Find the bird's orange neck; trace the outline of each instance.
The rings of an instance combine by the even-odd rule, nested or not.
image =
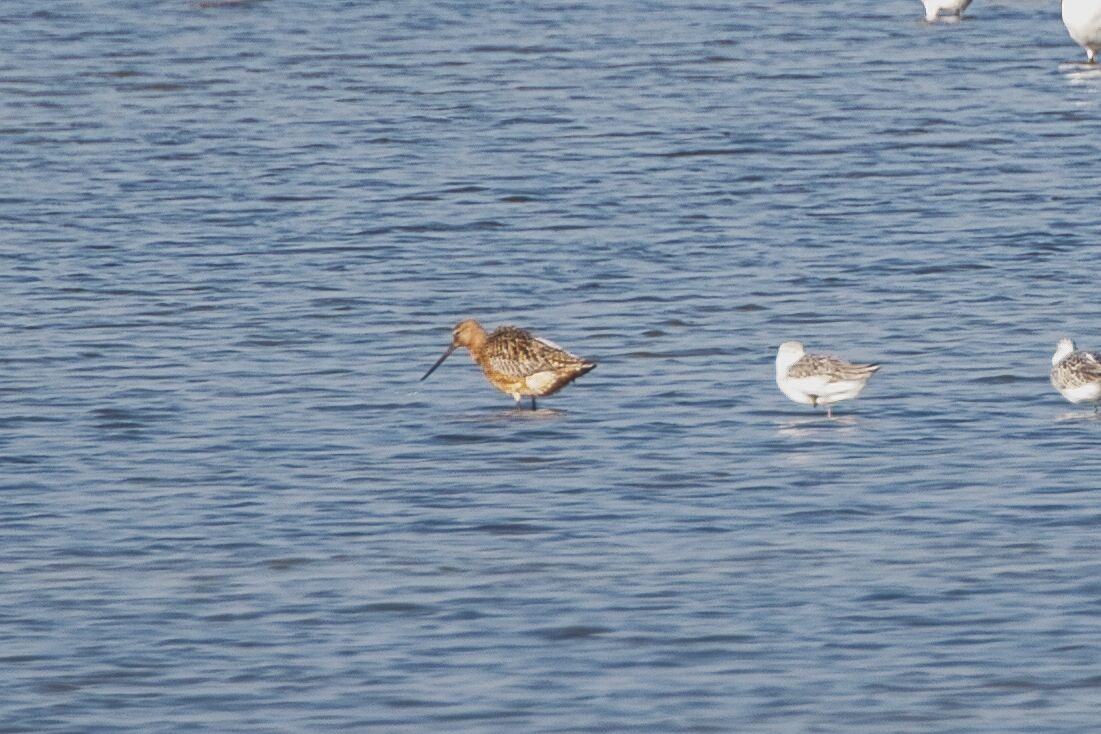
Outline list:
[[[477,322],[473,320],[466,320],[458,324],[454,331],[453,343],[457,346],[466,347],[474,357],[475,361],[478,361],[478,355],[483,348],[487,340],[487,335],[483,327]]]

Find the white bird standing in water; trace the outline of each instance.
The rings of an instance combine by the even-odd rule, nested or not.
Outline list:
[[[1101,355],[1085,351],[1076,350],[1074,342],[1068,338],[1063,338],[1059,342],[1052,358],[1052,368],[1050,374],[1051,383],[1068,401],[1075,403],[1092,402],[1097,413],[1101,396]]]
[[[934,22],[941,11],[946,11],[958,17],[962,17],[963,11],[970,5],[972,0],[922,0],[926,12],[925,21]]]
[[[776,359],[776,381],[781,391],[794,402],[815,406],[824,405],[827,409],[827,416],[832,417],[831,404],[844,400],[855,398],[864,388],[869,378],[881,367],[877,364],[853,364],[832,356],[805,353],[803,345],[797,341],[788,341],[779,346]]]
[[[1095,63],[1096,54],[1101,48],[1101,0],[1062,0],[1062,19],[1072,39],[1086,50],[1088,63]]]

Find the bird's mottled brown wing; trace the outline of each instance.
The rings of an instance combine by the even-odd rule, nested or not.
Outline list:
[[[810,377],[823,377],[832,382],[857,379],[865,379],[880,368],[877,364],[853,364],[829,355],[806,354],[788,369],[788,376],[796,379]]]
[[[1052,370],[1052,380],[1057,387],[1072,388],[1094,382],[1101,381],[1101,356],[1090,352],[1078,351],[1069,355]]]
[[[546,371],[554,371],[584,364],[584,360],[545,340],[535,337],[525,330],[517,327],[505,326],[497,329],[490,335],[481,353],[489,368],[505,376],[520,378]]]

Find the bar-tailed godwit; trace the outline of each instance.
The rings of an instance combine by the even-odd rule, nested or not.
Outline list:
[[[1052,358],[1052,368],[1050,374],[1051,383],[1068,401],[1075,403],[1092,402],[1096,413],[1101,399],[1101,355],[1085,351],[1076,351],[1074,342],[1068,338],[1063,338],[1059,342]]]
[[[532,410],[536,410],[536,398],[551,395],[577,378],[593,369],[596,364],[568,352],[551,342],[535,336],[523,329],[513,326],[502,326],[488,334],[477,321],[468,319],[460,322],[453,328],[452,344],[420,380],[426,379],[459,347],[466,347],[487,378],[496,388],[509,395],[519,403],[523,397],[530,397]]]
[[[793,401],[816,407],[822,405],[826,406],[828,417],[832,417],[831,404],[844,400],[854,398],[862,391],[870,377],[881,367],[877,364],[853,364],[832,356],[805,353],[803,345],[797,341],[788,341],[780,345],[776,359],[776,381],[781,391]]]

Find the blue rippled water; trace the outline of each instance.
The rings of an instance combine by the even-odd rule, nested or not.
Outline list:
[[[1052,390],[1046,376],[1058,337],[1101,349],[1094,267],[1100,235],[1092,168],[1098,157],[1101,77],[1064,32],[1055,2],[977,0],[963,22],[922,23],[918,0],[810,2],[158,2],[0,3],[0,289],[0,584],[0,732],[1096,732],[1101,695],[1098,420]],[[599,368],[527,413],[489,386],[462,352],[418,383],[464,317],[524,325],[599,363]],[[838,406],[833,421],[783,398],[772,379],[775,347],[785,340],[883,366],[859,400]]]

